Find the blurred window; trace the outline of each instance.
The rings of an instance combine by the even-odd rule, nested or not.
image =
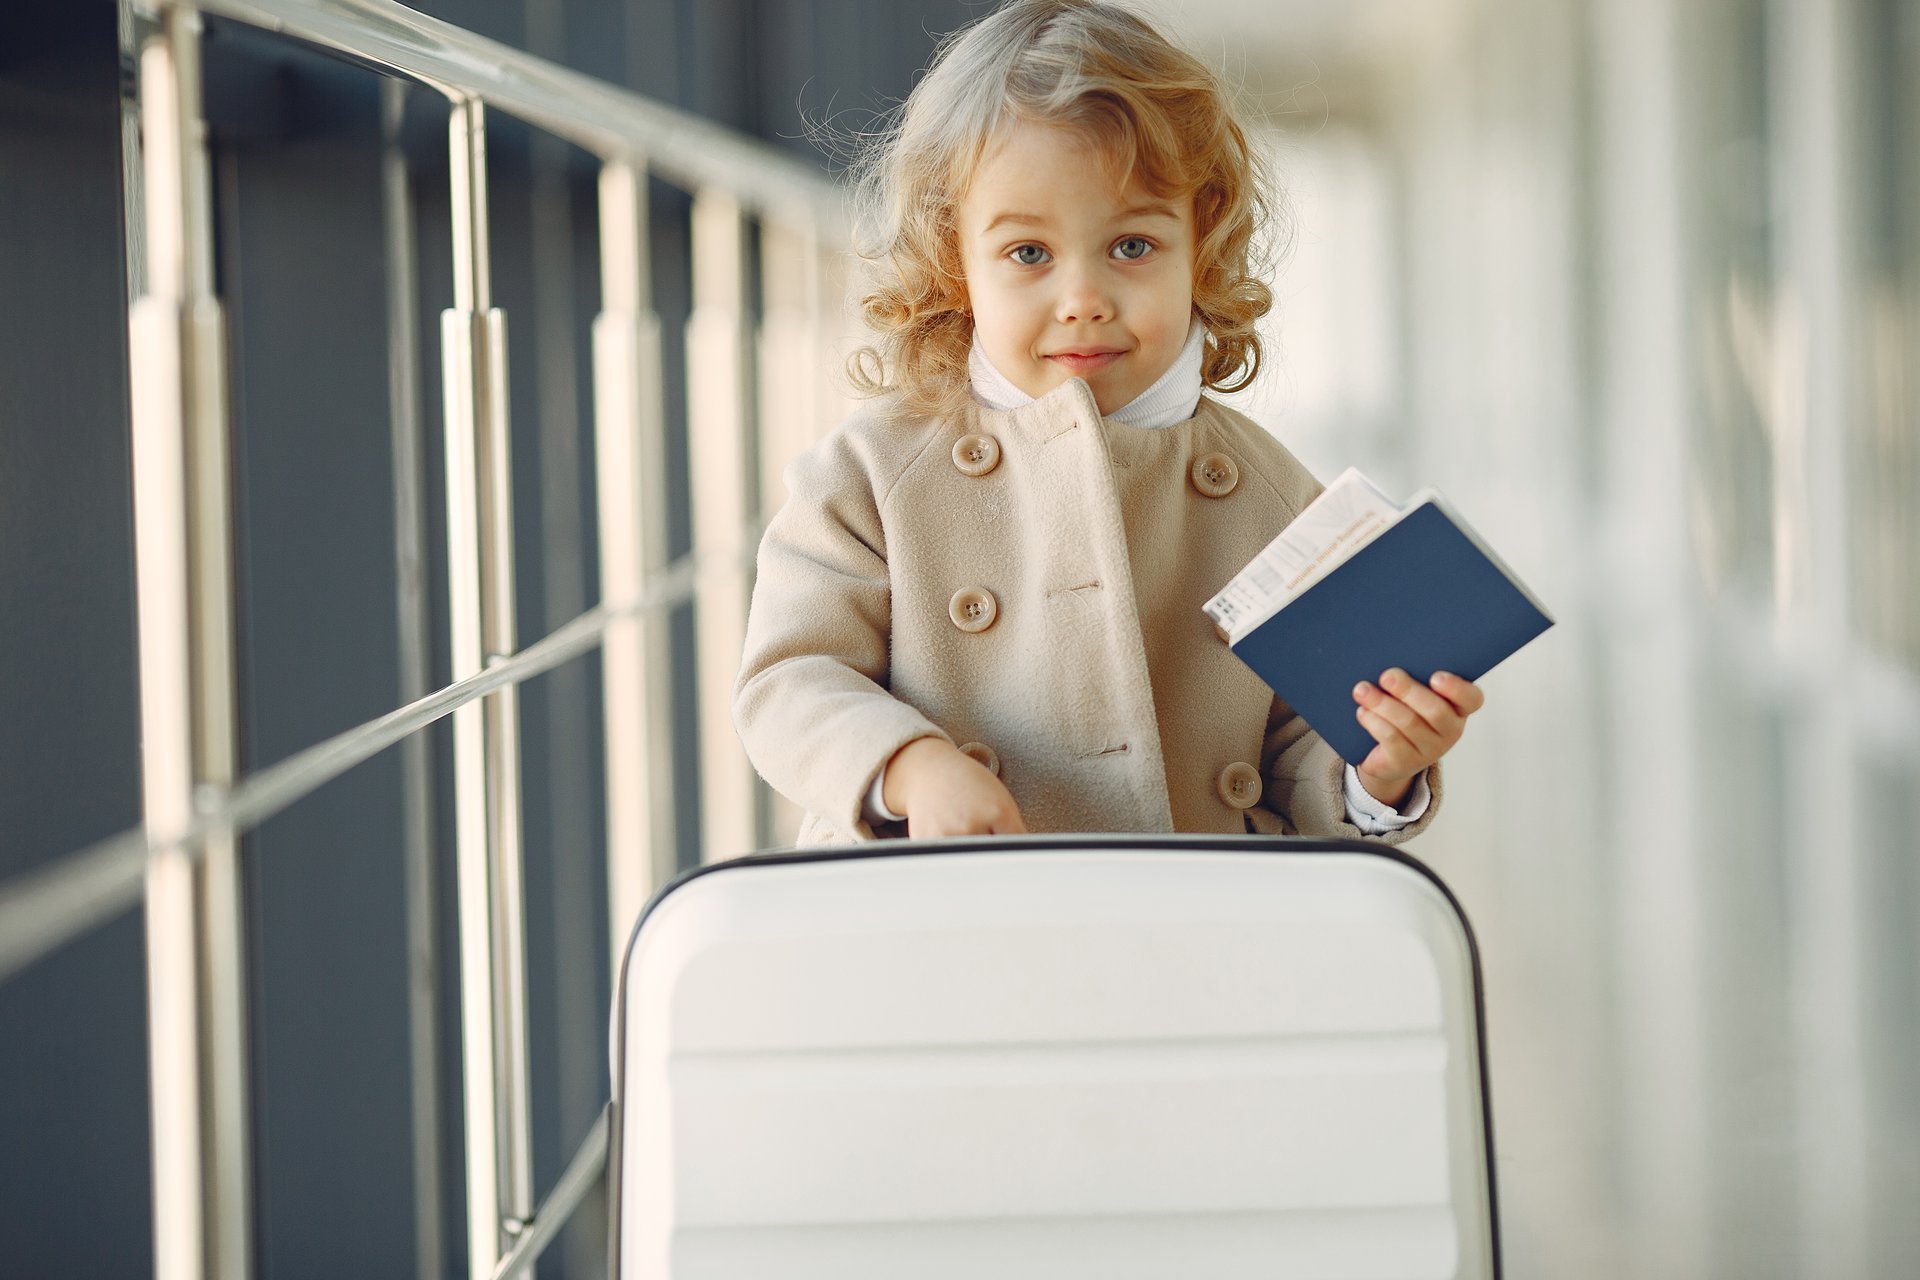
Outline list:
[[[1683,360],[1694,371],[1690,482],[1694,505],[1693,550],[1709,593],[1730,590],[1764,599],[1774,593],[1775,444],[1783,427],[1774,379],[1779,360],[1771,190],[1774,155],[1767,116],[1769,65],[1765,0],[1704,0],[1677,7],[1683,24],[1680,141],[1688,258],[1687,325],[1692,347]]]
[[[1860,178],[1857,316],[1859,346],[1852,375],[1863,382],[1851,438],[1849,530],[1854,627],[1867,648],[1920,673],[1920,506],[1920,285],[1920,161],[1916,160],[1916,138],[1920,138],[1920,7],[1907,0],[1859,0],[1855,25],[1857,78],[1854,128],[1862,143],[1853,161]]]

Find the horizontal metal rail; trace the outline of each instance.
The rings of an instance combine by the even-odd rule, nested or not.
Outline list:
[[[142,898],[148,858],[186,843],[186,836],[174,840],[152,839],[143,825],[72,852],[43,867],[16,876],[0,886],[0,982],[62,944],[118,916]]]
[[[485,694],[546,672],[594,648],[610,624],[691,601],[701,574],[728,568],[746,553],[729,555],[693,554],[681,558],[649,579],[649,588],[635,601],[590,609],[512,656],[492,663],[484,671],[314,745],[247,778],[222,794],[209,787],[197,798],[192,822],[174,838],[154,837],[142,826],[84,847],[47,866],[0,884],[0,982],[75,936],[109,920],[141,900],[148,858],[177,849],[197,850],[201,842],[218,831],[246,832],[364,761]],[[756,523],[742,533],[738,548],[757,548],[760,526]]]
[[[546,1200],[542,1202],[492,1276],[492,1280],[507,1280],[521,1273],[536,1260],[555,1237],[587,1194],[599,1181],[606,1166],[611,1129],[610,1110],[605,1107]]]
[[[643,158],[648,171],[688,190],[724,189],[752,211],[814,223],[826,236],[845,231],[848,211],[839,189],[810,164],[709,121],[637,95],[387,0],[196,0],[197,9],[291,37],[420,82],[454,98],[475,98],[606,158]]]

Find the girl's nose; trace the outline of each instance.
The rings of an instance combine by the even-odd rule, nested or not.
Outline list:
[[[1114,318],[1115,305],[1111,293],[1106,289],[1096,273],[1085,271],[1066,273],[1062,281],[1062,290],[1057,299],[1056,318],[1061,323],[1090,323],[1110,321]]]

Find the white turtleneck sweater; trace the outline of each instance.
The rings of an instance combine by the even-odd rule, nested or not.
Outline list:
[[[1109,416],[1110,421],[1141,429],[1160,429],[1186,420],[1195,413],[1201,394],[1205,328],[1195,317],[1183,347],[1168,370],[1139,396]],[[1381,834],[1410,825],[1424,814],[1431,799],[1424,772],[1417,776],[1401,812],[1380,802],[1364,789],[1352,764],[1345,767],[1344,793],[1348,819],[1365,835]],[[1031,402],[1035,399],[1011,383],[988,359],[976,335],[969,357],[970,390],[975,399],[989,408],[1005,412]],[[889,810],[883,800],[884,767],[869,789],[864,815],[870,824],[901,821],[904,817]]]

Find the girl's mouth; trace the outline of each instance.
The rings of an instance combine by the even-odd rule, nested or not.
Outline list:
[[[1119,359],[1125,352],[1114,350],[1100,350],[1087,352],[1067,352],[1050,354],[1044,358],[1075,374],[1082,375],[1102,369]]]

